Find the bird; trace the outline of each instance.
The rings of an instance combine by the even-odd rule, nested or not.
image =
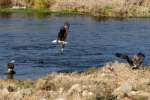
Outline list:
[[[60,28],[57,38],[57,43],[59,43],[61,48],[62,53],[65,46],[65,42],[67,38],[69,32],[70,24],[67,22],[65,22],[63,26]]]
[[[15,60],[11,60],[7,65],[7,73],[10,74],[15,74],[16,72],[14,70],[14,66]]]
[[[143,62],[145,58],[145,55],[142,53],[140,52],[134,55],[135,56],[129,57],[130,56],[126,53],[116,53],[115,56],[121,58],[121,59],[125,59],[128,63],[131,67],[132,65],[132,69],[138,69],[141,65]]]

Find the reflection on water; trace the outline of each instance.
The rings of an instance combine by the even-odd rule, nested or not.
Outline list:
[[[27,13],[29,14],[15,13],[1,13],[0,16],[0,72],[0,76],[7,76],[4,74],[6,71],[5,64],[6,66],[7,62],[13,59],[16,61],[15,70],[16,71],[15,78],[18,79],[35,79],[39,77],[44,76],[49,73],[54,72],[69,72],[76,71],[80,72],[84,71],[93,66],[98,67],[106,63],[106,62],[118,60],[114,55],[117,52],[125,52],[130,54],[134,54],[138,52],[142,52],[145,53],[146,57],[144,64],[150,64],[149,59],[150,61],[150,33],[150,19],[138,18],[133,18],[121,20],[111,19],[96,19],[92,17],[87,16],[71,15],[43,14],[35,14]],[[50,42],[55,39],[56,39],[59,29],[67,20],[71,25],[68,39],[68,43],[64,50],[64,54],[60,54],[59,46],[55,45]],[[14,77],[8,74],[7,78],[12,78]]]
[[[7,74],[7,79],[14,79],[14,74],[8,73]]]
[[[0,13],[0,18],[9,18],[17,16],[21,16],[26,17],[24,16],[38,19],[43,19],[47,17],[47,16],[51,14],[47,13],[39,13],[41,12],[37,13],[39,12],[31,13],[27,13],[24,15],[17,13],[12,13],[2,12],[4,13]]]
[[[109,17],[111,18],[107,17],[97,17],[93,16],[93,20],[95,20],[101,22],[105,22],[106,20],[106,23],[109,19],[110,21],[114,20],[119,21],[124,21],[128,19],[124,17],[120,17],[114,18],[116,17]]]
[[[5,13],[0,13],[0,18],[10,18],[11,17],[11,13],[3,12]]]

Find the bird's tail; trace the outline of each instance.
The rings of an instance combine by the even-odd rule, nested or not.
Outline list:
[[[128,54],[124,53],[125,54],[121,53],[116,53],[115,56],[120,58],[123,59],[128,59],[128,57],[129,59]]]
[[[133,61],[132,60],[128,55],[129,54],[123,53],[116,53],[115,56],[119,58],[124,59],[131,65],[133,65]]]

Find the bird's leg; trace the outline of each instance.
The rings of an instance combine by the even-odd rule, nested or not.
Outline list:
[[[139,65],[135,64],[132,66],[132,69],[138,69],[139,67]]]
[[[7,74],[7,79],[14,79],[14,74],[10,73]]]
[[[60,44],[61,52],[62,53],[63,53],[65,45],[63,40]]]
[[[57,38],[56,43],[59,44],[59,39],[58,40]]]

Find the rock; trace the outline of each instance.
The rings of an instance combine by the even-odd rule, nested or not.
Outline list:
[[[150,100],[150,93],[149,92],[139,91],[131,91],[128,95],[136,100],[136,99],[141,98],[145,98],[142,100]]]
[[[50,100],[48,98],[42,97],[38,97],[36,96],[34,100]]]
[[[111,73],[102,73],[101,76],[104,77],[114,77],[115,75]]]
[[[64,90],[63,88],[60,88],[58,92],[60,93],[58,94],[62,94]]]
[[[4,88],[2,91],[2,95],[8,95],[10,93],[7,88]]]
[[[16,98],[23,98],[24,96],[28,96],[32,94],[32,89],[30,88],[26,89],[22,89],[17,91],[14,95]]]
[[[82,96],[88,96],[88,93],[90,93],[86,90],[85,89],[82,93]]]
[[[85,90],[82,92],[82,96],[92,96],[93,94],[93,93],[87,90]]]
[[[30,88],[26,89],[23,89],[17,92],[24,95],[31,95],[32,93],[32,89]]]
[[[67,94],[69,95],[75,92],[79,92],[78,93],[82,91],[81,86],[80,84],[73,84],[75,85],[71,85],[73,86],[69,89]]]
[[[150,79],[146,79],[143,81],[145,85],[150,85]]]
[[[132,86],[130,84],[126,83],[124,84],[123,84],[118,88],[114,90],[113,94],[119,96],[128,95],[132,90]]]
[[[50,95],[47,91],[43,90],[38,90],[40,91],[37,91],[34,95],[38,97],[45,98],[49,96]]]
[[[123,84],[120,89],[121,89],[122,92],[127,94],[132,91],[132,86],[130,84],[126,83],[127,84]]]
[[[67,100],[66,97],[62,97],[64,96],[60,97],[59,97],[54,100]]]
[[[39,100],[48,100],[48,99],[40,97]]]

